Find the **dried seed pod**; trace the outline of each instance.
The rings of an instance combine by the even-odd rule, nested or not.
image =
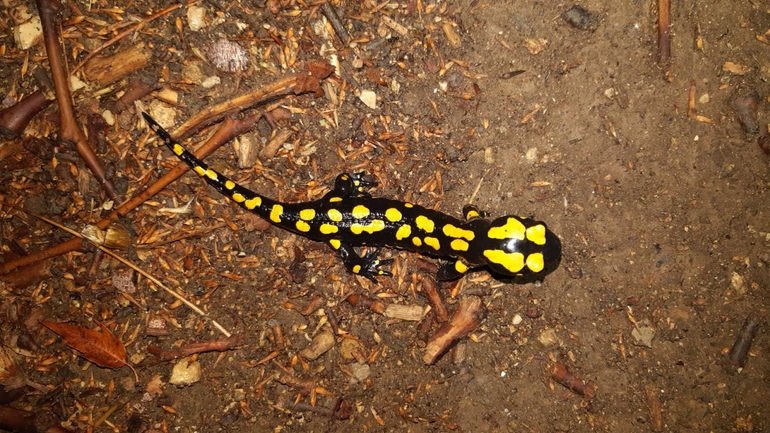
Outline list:
[[[101,230],[99,227],[92,225],[87,226],[80,232],[83,237],[97,245],[113,249],[124,249],[131,245],[132,241],[131,235],[126,228],[118,224],[112,224],[105,230]]]

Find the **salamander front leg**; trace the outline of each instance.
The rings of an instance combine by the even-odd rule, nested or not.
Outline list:
[[[338,251],[346,268],[353,274],[364,276],[373,282],[377,283],[376,276],[393,276],[390,272],[379,268],[385,266],[392,263],[393,259],[380,260],[377,258],[381,249],[379,248],[370,251],[362,257],[357,253],[353,247],[348,244],[339,242],[337,239],[329,242],[330,246]]]
[[[476,206],[468,204],[463,207],[463,214],[466,220],[470,221],[477,218],[485,218],[489,216],[489,212],[479,210]]]
[[[378,183],[373,181],[367,180],[364,172],[362,172],[349,174],[345,173],[338,175],[335,181],[335,186],[333,190],[326,194],[325,199],[329,201],[338,201],[345,198],[358,197],[370,197],[370,194],[365,190],[368,188],[374,187],[378,185]]]

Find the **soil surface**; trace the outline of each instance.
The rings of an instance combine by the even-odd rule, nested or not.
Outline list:
[[[16,366],[0,383],[8,390],[29,383],[9,406],[39,414],[50,410],[67,429],[140,432],[293,431],[636,432],[770,431],[770,363],[767,324],[770,283],[770,157],[757,141],[767,131],[770,11],[761,1],[676,1],[671,11],[671,59],[659,61],[657,2],[584,1],[581,10],[568,3],[456,1],[332,2],[332,8],[291,0],[249,3],[212,0],[169,11],[96,53],[96,62],[76,70],[75,112],[121,196],[134,196],[178,164],[150,133],[138,112],[147,111],[171,131],[203,110],[277,82],[315,62],[331,62],[336,73],[320,81],[322,92],[283,96],[252,107],[239,107],[234,117],[264,113],[253,128],[205,159],[210,165],[251,189],[289,203],[320,198],[342,172],[365,172],[379,183],[371,194],[409,201],[459,217],[468,202],[493,215],[515,214],[542,220],[562,239],[562,265],[537,283],[509,284],[481,271],[438,288],[451,317],[463,297],[481,296],[487,317],[433,365],[423,362],[425,345],[441,326],[423,291],[439,260],[399,250],[383,250],[394,276],[374,283],[350,274],[327,246],[264,224],[188,173],[119,221],[132,243],[118,252],[204,310],[207,320],[144,277],[128,274],[127,266],[89,247],[41,263],[30,281],[3,283],[0,322],[6,365]],[[56,103],[34,118],[21,137],[5,142],[1,173],[3,200],[78,230],[107,216],[114,207],[71,145],[58,141],[59,116]],[[62,10],[62,52],[71,70],[116,35],[168,6],[144,1],[66,5]],[[22,50],[12,35],[35,8],[10,0],[0,12],[0,94],[6,107],[40,88],[31,71],[50,71],[42,42]],[[39,324],[43,320],[111,331],[126,347],[130,368],[100,368],[68,348],[64,340]],[[11,207],[2,207],[2,261],[58,245],[72,236]],[[237,347],[163,361],[156,354],[226,337],[209,319],[239,338]],[[348,303],[350,294],[384,307],[406,306],[419,320],[405,320]],[[121,108],[114,104],[138,79],[158,89]],[[217,129],[216,123],[180,141],[194,149]],[[730,353],[742,334],[753,346]],[[327,351],[306,349],[327,337]],[[125,59],[139,56],[138,67]],[[192,376],[179,375],[187,364]]]

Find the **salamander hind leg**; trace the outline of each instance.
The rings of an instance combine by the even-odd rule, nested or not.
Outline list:
[[[450,281],[458,279],[466,273],[474,270],[460,260],[454,261],[449,261],[442,264],[439,268],[436,277],[438,281]]]
[[[351,245],[334,240],[329,242],[330,246],[338,251],[342,259],[345,266],[351,273],[365,277],[377,284],[376,276],[393,276],[390,272],[379,268],[385,266],[392,263],[393,259],[380,260],[377,258],[381,249],[379,248],[370,251],[363,256],[359,255]]]

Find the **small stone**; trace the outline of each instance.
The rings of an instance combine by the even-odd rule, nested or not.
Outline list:
[[[26,50],[37,44],[42,38],[42,28],[39,17],[36,16],[28,21],[16,27],[13,33],[15,42],[18,48],[22,50]]]
[[[179,386],[187,386],[200,381],[202,369],[200,363],[196,361],[191,361],[189,357],[188,358],[184,358],[178,361],[173,368],[169,383]]]
[[[358,98],[368,107],[372,109],[377,109],[376,102],[377,97],[375,92],[370,90],[362,90]]]
[[[574,5],[569,9],[562,13],[561,17],[569,24],[574,27],[581,30],[590,30],[592,31],[597,29],[599,24],[599,18],[593,13],[578,5]]]
[[[350,370],[352,373],[356,381],[361,382],[365,380],[370,376],[371,372],[371,367],[367,364],[362,364],[357,362],[349,365]]]
[[[207,26],[205,19],[206,10],[202,7],[198,6],[191,6],[188,8],[187,15],[188,24],[191,31],[196,32],[203,28]]]
[[[739,294],[745,294],[746,292],[745,283],[744,279],[739,273],[733,272],[731,276],[731,279],[730,283],[733,290],[734,290]]]
[[[324,331],[315,336],[309,346],[304,349],[299,353],[307,360],[315,360],[332,348],[335,343],[335,337],[330,331]]]
[[[211,76],[206,78],[201,82],[201,86],[208,89],[216,86],[220,84],[221,82],[221,78],[215,75],[216,76]]]
[[[641,324],[633,328],[631,332],[632,336],[635,339],[636,343],[647,347],[652,349],[652,341],[655,335],[655,329],[645,324]]]
[[[538,156],[538,152],[537,148],[533,147],[533,148],[528,149],[525,154],[525,158],[528,162],[533,163],[537,161]]]
[[[110,126],[114,126],[115,124],[115,117],[111,110],[105,110],[102,112],[102,116],[106,123]]]
[[[512,324],[514,325],[518,325],[523,322],[523,318],[519,313],[515,314],[512,320]]]
[[[550,347],[556,345],[558,342],[558,338],[554,329],[549,328],[540,333],[537,339],[540,344],[545,347]]]

